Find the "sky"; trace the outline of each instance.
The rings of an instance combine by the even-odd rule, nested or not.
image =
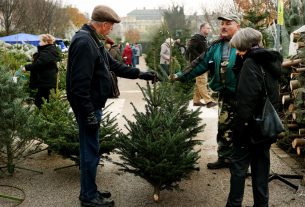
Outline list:
[[[228,2],[228,0],[63,0],[63,3],[66,4],[71,5],[77,8],[82,12],[87,12],[90,16],[92,11],[95,6],[101,4],[106,5],[110,7],[117,12],[120,17],[124,17],[130,12],[135,9],[143,9],[144,7],[147,9],[158,9],[159,7],[167,9],[174,4],[180,6],[184,6],[185,14],[192,14],[196,12],[198,14],[202,14],[202,8],[212,9],[216,6],[225,1]]]

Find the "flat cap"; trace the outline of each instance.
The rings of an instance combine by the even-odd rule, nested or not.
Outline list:
[[[220,16],[216,19],[221,20],[234,21],[239,24],[241,23],[241,22],[240,18],[236,15],[232,14],[228,14],[226,15]]]
[[[99,5],[95,7],[92,13],[91,18],[92,20],[100,22],[107,22],[120,23],[120,18],[114,10],[107,6],[103,5]]]

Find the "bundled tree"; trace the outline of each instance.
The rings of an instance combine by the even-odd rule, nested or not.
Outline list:
[[[22,161],[28,156],[34,153],[41,151],[42,147],[41,142],[36,136],[36,118],[30,105],[26,105],[27,96],[23,89],[23,84],[22,79],[17,81],[13,78],[13,74],[7,67],[1,66],[0,69],[1,76],[0,77],[0,97],[1,95],[0,104],[0,144],[1,142],[0,150],[1,164],[5,166],[10,174],[14,173],[16,167],[16,164]]]
[[[127,123],[126,127],[129,133],[125,134],[121,134],[118,139],[118,149],[122,162],[115,164],[121,165],[121,170],[132,173],[143,178],[151,184],[154,188],[154,200],[158,201],[160,197],[160,191],[166,189],[170,190],[179,188],[179,182],[184,178],[189,178],[191,172],[198,169],[196,165],[199,158],[199,151],[193,148],[201,142],[195,139],[196,135],[203,130],[203,125],[200,126],[199,109],[192,111],[188,109],[188,97],[178,89],[175,85],[164,82],[158,88],[155,84],[153,88],[147,83],[147,89],[140,87],[146,101],[145,112],[138,111],[133,104],[135,122],[129,120],[125,117]]]

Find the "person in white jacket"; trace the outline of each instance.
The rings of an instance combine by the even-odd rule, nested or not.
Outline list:
[[[169,75],[169,67],[171,56],[171,45],[175,44],[174,43],[174,40],[171,38],[167,38],[164,43],[163,42],[161,46],[160,57],[160,65],[163,70]]]

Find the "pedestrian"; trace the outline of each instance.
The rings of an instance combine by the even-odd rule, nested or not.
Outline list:
[[[188,42],[187,46],[186,59],[190,61],[191,62],[198,57],[204,52],[206,51],[209,45],[207,38],[211,30],[210,26],[207,22],[200,25],[200,29],[198,34],[193,35]],[[201,75],[196,77],[196,81],[194,90],[193,101],[193,105],[196,106],[207,106],[207,108],[210,108],[216,106],[217,104],[211,97],[209,94],[207,86],[208,84],[208,73],[204,73]],[[201,102],[201,98],[204,99],[205,104]]]
[[[132,66],[135,67],[136,67],[137,63],[136,56],[137,50],[134,43],[133,45],[132,43],[131,47],[132,51]]]
[[[229,168],[230,162],[229,158],[232,152],[232,123],[234,110],[236,83],[236,75],[234,71],[242,65],[241,59],[236,57],[236,48],[230,47],[229,42],[232,37],[240,28],[240,21],[239,17],[233,14],[229,14],[218,17],[221,22],[220,29],[221,34],[219,40],[214,41],[206,52],[201,55],[191,63],[192,70],[188,70],[176,74],[170,79],[177,79],[181,81],[185,81],[190,80],[210,70],[211,80],[209,83],[209,87],[214,91],[218,92],[218,130],[217,137],[218,151],[217,149],[218,159],[216,162],[206,164],[209,169]]]
[[[114,43],[113,46],[112,44],[109,50],[110,55],[116,60],[120,62],[120,63],[124,63],[123,58],[122,60],[122,56],[120,50],[120,45]]]
[[[230,41],[230,45],[236,49],[238,55],[242,57],[244,61],[239,77],[236,92],[236,111],[234,115],[233,136],[233,153],[231,157],[231,163],[230,170],[231,174],[230,185],[230,191],[227,202],[227,207],[231,207],[242,206],[245,184],[245,180],[248,167],[251,166],[252,185],[254,201],[254,206],[267,207],[269,200],[268,184],[269,180],[270,164],[270,145],[273,144],[269,142],[258,144],[251,144],[251,137],[258,136],[262,136],[255,130],[253,117],[256,117],[257,113],[262,110],[267,90],[268,97],[276,109],[279,105],[279,86],[278,82],[281,74],[281,64],[283,59],[279,52],[265,49],[260,46],[262,39],[262,33],[252,28],[244,28],[237,32]]]
[[[50,92],[52,89],[56,90],[57,79],[57,75],[58,69],[57,64],[60,60],[60,52],[54,43],[55,43],[55,39],[52,35],[48,34],[43,34],[39,36],[40,40],[39,44],[37,48],[38,52],[33,55],[33,59],[32,63],[24,66],[22,70],[25,71],[30,71],[30,81],[29,85],[31,89],[38,89],[35,98],[35,104],[39,109],[43,103],[44,98],[48,103],[49,99]]]
[[[124,60],[126,65],[131,66],[132,66],[132,64],[133,52],[131,47],[129,43],[127,42],[124,49],[122,54],[123,60]]]
[[[176,39],[175,41],[175,45],[180,52],[181,55],[184,56],[186,51],[186,47],[182,44],[180,39]]]
[[[140,48],[138,44],[139,43],[135,43],[136,55],[135,53],[136,61],[136,65],[139,65],[139,61],[140,53],[141,53]]]
[[[111,193],[107,191],[99,191],[96,184],[96,180],[97,166],[100,160],[99,151],[99,130],[102,113],[102,109],[105,105],[107,98],[112,94],[110,71],[120,77],[132,79],[156,80],[155,74],[151,72],[141,72],[139,69],[126,66],[113,59],[110,54],[106,51],[103,44],[99,39],[99,35],[104,36],[109,34],[113,27],[114,23],[119,23],[120,19],[116,12],[109,7],[104,5],[99,5],[94,8],[91,19],[88,23],[83,25],[79,31],[74,35],[68,52],[67,79],[67,97],[74,113],[79,127],[80,155],[80,193],[79,197],[82,206],[99,207],[113,207],[114,201],[110,199]]]
[[[171,56],[171,47],[174,43],[174,40],[171,38],[167,38],[161,46],[160,55],[160,65],[164,72],[168,75],[169,75],[170,71],[169,72],[169,67]]]

